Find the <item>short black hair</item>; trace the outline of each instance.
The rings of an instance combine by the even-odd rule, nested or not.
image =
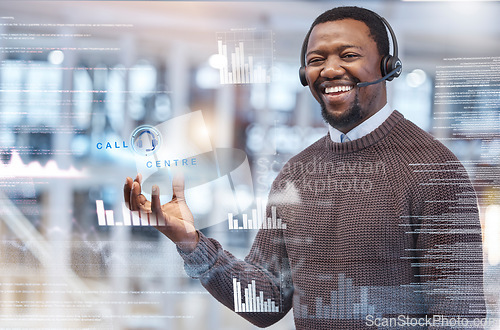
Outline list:
[[[354,6],[346,6],[342,7],[337,7],[326,11],[317,17],[310,27],[303,44],[303,52],[304,56],[306,50],[311,32],[317,24],[346,19],[353,19],[365,23],[369,29],[370,33],[370,36],[375,42],[380,55],[389,55],[389,41],[386,27],[379,15],[370,10]]]

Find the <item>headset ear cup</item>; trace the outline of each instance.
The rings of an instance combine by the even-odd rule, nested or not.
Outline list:
[[[381,61],[381,67],[380,65],[381,71],[381,73],[382,77],[386,75],[391,71],[388,66],[390,61],[392,57],[391,55],[387,55],[383,57]],[[392,80],[392,76],[391,79],[386,79],[388,80]]]
[[[402,67],[402,64],[399,58],[395,57],[391,55],[388,55],[384,56],[381,62],[381,70],[382,76],[384,76],[388,74],[399,66],[400,67]],[[402,71],[401,69],[400,69],[385,80],[390,81],[391,81],[395,78],[399,77]]]
[[[299,69],[299,75],[300,81],[303,86],[308,86],[308,82],[306,76],[306,70],[305,66],[301,66]]]
[[[390,66],[391,70],[392,71],[399,67],[399,70],[394,73],[391,78],[391,80],[395,78],[399,77],[402,72],[402,63],[400,59],[394,56],[393,55],[389,63],[387,64]]]

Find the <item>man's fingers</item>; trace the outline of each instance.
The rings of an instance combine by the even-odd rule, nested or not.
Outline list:
[[[161,226],[166,224],[165,214],[163,212],[160,200],[159,193],[159,188],[157,185],[153,185],[152,189],[151,206],[152,214],[156,216],[157,223],[160,227]]]
[[[134,181],[131,177],[127,177],[124,187],[124,200],[128,208],[132,210],[138,210],[140,201],[138,199],[141,193],[140,185],[142,180],[142,175],[138,173]]]
[[[182,173],[178,173],[174,175],[172,182],[173,195],[173,199],[176,198],[182,200],[186,199],[185,198],[184,193],[184,177]]]
[[[134,181],[131,188],[130,199],[130,209],[135,211],[138,210],[139,210],[139,197],[141,194],[141,189],[140,184],[136,181]]]
[[[126,181],[124,187],[124,200],[128,208],[130,208],[130,199],[132,186],[133,182],[132,178],[128,177],[127,176]]]
[[[160,201],[159,192],[159,188],[157,185],[153,185],[152,189],[151,206],[152,211],[156,213],[162,213],[161,203]]]

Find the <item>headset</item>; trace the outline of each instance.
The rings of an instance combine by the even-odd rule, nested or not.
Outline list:
[[[136,142],[137,147],[142,149],[143,147],[142,139],[140,139],[138,138],[145,134],[149,135],[151,142],[151,146],[150,148],[146,148],[146,152],[149,152],[155,150],[156,146],[159,144],[158,141],[153,133],[149,130],[145,130],[138,135],[136,139],[137,139],[137,144]]]
[[[372,11],[373,14],[380,19],[387,28],[390,34],[392,40],[393,48],[393,55],[386,55],[382,58],[381,63],[381,72],[383,77],[374,81],[368,82],[363,82],[357,83],[357,87],[363,87],[379,83],[385,80],[391,81],[395,78],[399,77],[402,71],[402,63],[398,56],[398,47],[396,37],[394,32],[392,28],[386,19],[376,13]],[[306,66],[305,59],[308,41],[309,41],[310,31],[309,31],[304,40],[301,50],[301,66],[299,69],[299,77],[301,82],[303,86],[307,86],[308,84],[306,77]]]

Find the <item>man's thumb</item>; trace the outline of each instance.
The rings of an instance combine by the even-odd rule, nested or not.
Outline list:
[[[178,172],[174,176],[172,182],[173,198],[175,198],[183,200],[185,199],[184,193],[185,185],[184,177],[183,173]]]

